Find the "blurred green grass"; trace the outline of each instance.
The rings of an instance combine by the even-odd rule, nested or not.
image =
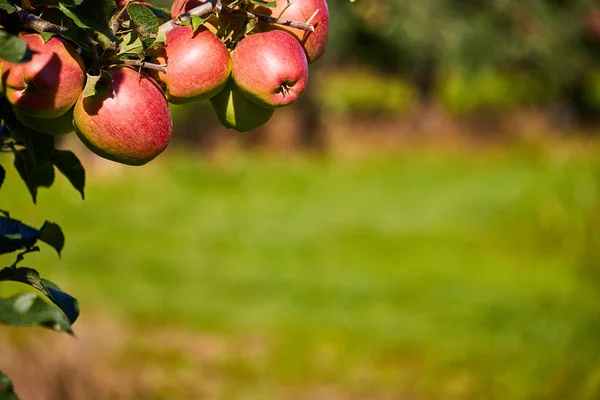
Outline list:
[[[341,385],[361,399],[377,393],[418,398],[529,399],[596,399],[600,394],[600,234],[600,157],[559,148],[547,151],[509,150],[494,154],[430,151],[352,160],[298,159],[234,156],[225,163],[209,164],[189,155],[172,152],[149,166],[89,180],[85,201],[61,178],[51,190],[41,192],[38,206],[32,205],[25,188],[13,172],[8,175],[0,203],[16,217],[38,227],[46,218],[59,223],[68,237],[62,261],[49,249],[28,256],[26,264],[37,268],[80,299],[83,312],[111,312],[141,324],[183,327],[226,335],[249,331],[271,339],[275,349],[263,364],[231,368],[232,388],[245,387],[247,397],[268,378],[291,385],[319,382]]]

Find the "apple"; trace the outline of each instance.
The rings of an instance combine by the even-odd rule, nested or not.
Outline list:
[[[288,33],[280,30],[253,34],[242,39],[232,53],[232,76],[237,85],[244,94],[261,106],[276,108],[291,104],[298,100],[305,90],[308,80],[308,64],[306,56],[302,47],[295,37]]]
[[[177,26],[166,34],[166,47],[162,48],[161,53],[154,61],[160,64],[167,64],[167,72],[158,72],[154,75],[166,86],[165,94],[169,102],[176,104],[180,104],[208,99],[221,91],[229,78],[231,71],[231,58],[228,50],[221,40],[206,28],[201,27],[194,33],[192,26]]]
[[[74,131],[73,122],[73,109],[71,109],[62,115],[58,117],[50,119],[32,117],[15,108],[14,112],[17,118],[23,125],[31,129],[55,136],[64,135]]]
[[[306,22],[314,15],[310,22],[315,28],[314,32],[307,31],[282,25],[271,24],[266,22],[261,22],[259,25],[262,30],[266,31],[277,29],[286,31],[294,35],[302,44],[307,54],[309,63],[314,62],[324,54],[327,45],[329,25],[329,13],[326,0],[292,0],[288,7],[288,0],[276,0],[276,7],[270,8],[262,6],[255,9],[257,12],[279,18],[301,22]]]
[[[167,101],[157,82],[145,73],[129,67],[108,69],[113,82],[100,82],[97,86],[95,95],[83,98],[83,93],[76,102],[74,110],[74,124],[77,135],[91,151],[104,158],[127,165],[143,165],[155,158],[168,146],[172,132],[172,120]]]
[[[45,43],[39,34],[26,34],[21,37],[34,53],[30,61],[22,64],[3,63],[2,74],[2,82],[5,94],[10,103],[21,112],[37,118],[56,118],[67,112],[73,106],[83,89],[85,76],[83,59],[70,44],[55,36],[51,38]]]
[[[270,120],[276,109],[262,107],[250,100],[240,91],[231,79],[226,87],[217,95],[210,99],[213,110],[222,125],[230,129],[234,129],[240,132],[245,132],[253,130],[264,125]]]

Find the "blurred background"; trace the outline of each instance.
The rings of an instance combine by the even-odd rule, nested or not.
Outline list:
[[[600,11],[591,0],[404,0],[330,0],[331,29],[328,53],[311,68],[310,88],[298,104],[278,111],[267,127],[244,135],[221,128],[207,103],[173,107],[176,130],[172,147],[144,168],[123,167],[92,156],[72,136],[61,143],[79,154],[89,174],[84,202],[61,176],[51,190],[41,192],[36,206],[14,172],[6,178],[1,207],[36,227],[46,219],[59,222],[68,237],[61,261],[48,247],[25,260],[81,300],[82,316],[75,325],[76,339],[44,331],[0,330],[0,369],[10,375],[23,399],[503,399],[600,399]],[[3,284],[0,295],[15,289]]]

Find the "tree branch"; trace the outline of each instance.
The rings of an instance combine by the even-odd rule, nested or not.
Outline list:
[[[222,4],[220,0],[208,0],[206,3],[194,8],[183,14],[167,22],[160,26],[159,30],[166,34],[181,23],[181,21],[187,20],[194,16],[203,16],[215,11],[249,19],[257,19],[261,21],[274,24],[287,26],[307,31],[314,32],[314,26],[309,23],[277,18],[262,14],[233,9]]]
[[[16,5],[13,6],[16,8],[18,14],[25,23],[26,26],[40,33],[45,32],[60,34],[66,32],[68,28],[51,23],[32,13]]]
[[[137,66],[143,68],[159,71],[165,73],[167,72],[167,64],[158,64],[142,61],[144,60],[120,60],[119,63],[125,65],[133,66]]]

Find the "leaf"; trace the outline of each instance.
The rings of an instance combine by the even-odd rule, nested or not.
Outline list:
[[[61,290],[57,285],[50,281],[41,278],[39,274],[35,269],[24,267],[14,268],[16,267],[7,267],[0,270],[0,281],[12,281],[27,284],[38,290],[48,297],[67,317],[70,324],[73,324],[79,316],[79,308],[78,301],[73,297]]]
[[[48,32],[41,32],[40,35],[45,43],[49,40],[54,36],[54,33]]]
[[[206,20],[207,19],[194,15],[191,18],[191,22],[193,30],[193,32],[195,32],[202,26],[203,26]]]
[[[0,59],[14,63],[24,63],[30,61],[33,53],[28,49],[25,42],[16,36],[6,32],[7,31],[0,30]]]
[[[0,254],[4,254],[16,251],[18,250],[31,248],[36,242],[40,235],[40,231],[17,220],[7,217],[0,217]]]
[[[171,14],[169,9],[151,4],[147,5],[147,6],[153,13],[156,17],[160,19],[160,20],[167,21],[171,19]]]
[[[101,74],[97,75],[91,75],[90,73],[86,73],[87,77],[86,79],[86,83],[84,89],[82,93],[82,97],[85,98],[93,96],[96,94],[96,86],[101,77]]]
[[[28,327],[37,325],[58,331],[73,334],[72,328],[66,316],[60,309],[49,304],[45,301],[36,293],[29,292],[15,295],[9,298],[0,298],[0,323],[16,327]]]
[[[46,221],[41,228],[39,232],[40,232],[38,239],[43,242],[54,248],[60,257],[62,249],[64,248],[65,240],[64,235],[60,226],[52,222]]]
[[[18,398],[14,392],[13,384],[9,378],[0,370],[0,400],[18,400]]]
[[[121,42],[120,41],[118,56],[126,55],[134,55],[141,59],[145,58],[144,57],[144,45],[137,32],[131,31],[124,35]]]
[[[10,14],[16,11],[15,7],[8,1],[6,0],[0,0],[0,9],[7,11],[8,14]]]
[[[84,199],[85,175],[85,170],[80,161],[74,153],[64,150],[55,150],[51,158],[52,162],[64,176],[68,179],[71,184],[81,195],[82,199]]]
[[[127,11],[133,23],[135,28],[141,39],[145,47],[148,48],[154,41],[158,32],[159,26],[157,18],[149,8],[140,4],[129,4],[127,7]]]
[[[62,3],[59,3],[59,9],[78,26],[83,29],[93,30],[100,45],[105,49],[108,49],[116,40],[115,36],[108,26],[108,20],[105,25],[101,22],[96,21],[94,17],[88,17],[87,7],[92,1],[83,2],[77,6],[68,6]],[[85,3],[86,7],[82,7]]]
[[[0,188],[1,188],[5,179],[6,173],[4,167],[3,168],[0,164]]]
[[[276,1],[272,1],[254,0],[250,0],[250,3],[260,6],[264,6],[266,7],[273,8],[277,7]]]
[[[26,150],[20,150],[13,153],[15,154],[14,165],[21,178],[25,183],[32,196],[32,198],[35,205],[37,198],[37,192],[39,187],[50,187],[54,181],[54,169],[52,163],[48,162],[40,165],[35,165],[35,162],[30,153]]]

